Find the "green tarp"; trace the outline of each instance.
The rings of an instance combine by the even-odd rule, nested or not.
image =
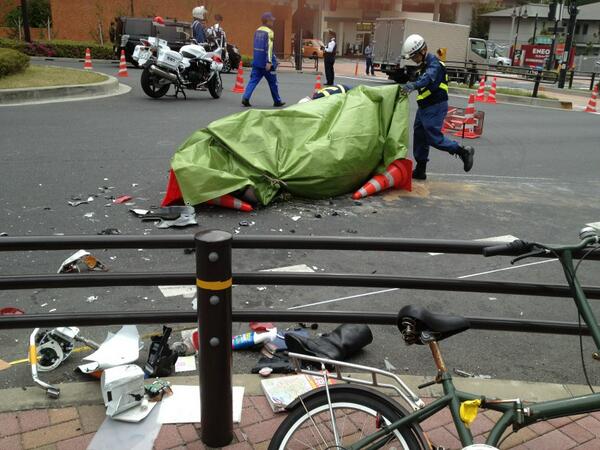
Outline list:
[[[194,205],[252,185],[260,202],[266,206],[283,189],[301,197],[314,198],[326,198],[352,192],[359,188],[373,173],[382,171],[394,160],[406,157],[408,144],[409,103],[396,84],[377,87],[358,86],[348,92],[277,110],[248,110],[214,121],[207,127],[194,132],[181,146],[173,156],[171,165],[186,203]]]

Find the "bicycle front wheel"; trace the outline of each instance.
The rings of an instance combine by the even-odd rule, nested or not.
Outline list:
[[[330,389],[330,396],[334,416],[335,428],[333,425],[330,408],[325,391],[300,403],[287,417],[278,428],[269,446],[269,450],[299,450],[312,449],[343,450],[350,445],[407,415],[407,411],[396,403],[386,399],[378,393],[354,389]],[[429,449],[419,427],[411,425],[392,431],[385,439],[385,443],[379,448],[391,450],[424,450]],[[337,433],[339,443],[334,439]]]

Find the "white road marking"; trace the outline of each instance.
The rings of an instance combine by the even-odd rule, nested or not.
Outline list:
[[[288,310],[293,310],[306,308],[312,306],[316,306],[331,303],[368,296],[381,294],[398,290],[400,288],[393,288],[349,296],[326,300],[309,304],[296,306],[288,308]],[[546,260],[514,266],[492,270],[484,272],[460,276],[456,279],[462,279],[509,270],[515,269],[557,261],[557,259],[548,259]]]
[[[459,177],[467,179],[472,178],[479,178],[502,179],[516,180],[531,181],[533,180],[538,181],[557,181],[557,178],[533,177],[525,177],[507,176],[485,175],[479,174],[475,174],[471,175],[462,173],[463,174],[447,173],[439,173],[431,172],[432,175],[438,175],[452,177]]]

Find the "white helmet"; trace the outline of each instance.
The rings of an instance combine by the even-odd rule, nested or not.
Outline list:
[[[198,6],[192,9],[192,16],[197,19],[202,20],[205,18],[205,13],[206,15],[207,9],[203,6]]]
[[[426,43],[423,37],[417,34],[412,34],[406,39],[402,47],[402,55],[405,59],[409,59],[424,48],[426,47]]]

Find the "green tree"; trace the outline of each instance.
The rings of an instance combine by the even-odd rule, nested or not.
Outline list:
[[[489,26],[490,22],[489,18],[481,16],[484,14],[506,8],[501,1],[490,1],[486,3],[479,4],[473,8],[473,11],[470,36],[473,37],[487,39],[489,31]]]
[[[49,0],[28,0],[28,7],[29,23],[31,27],[38,28],[46,27],[48,19],[49,17],[51,21],[51,12]],[[5,15],[4,24],[9,27],[16,28],[19,24],[19,19],[22,17],[21,8],[22,7],[18,6]]]

